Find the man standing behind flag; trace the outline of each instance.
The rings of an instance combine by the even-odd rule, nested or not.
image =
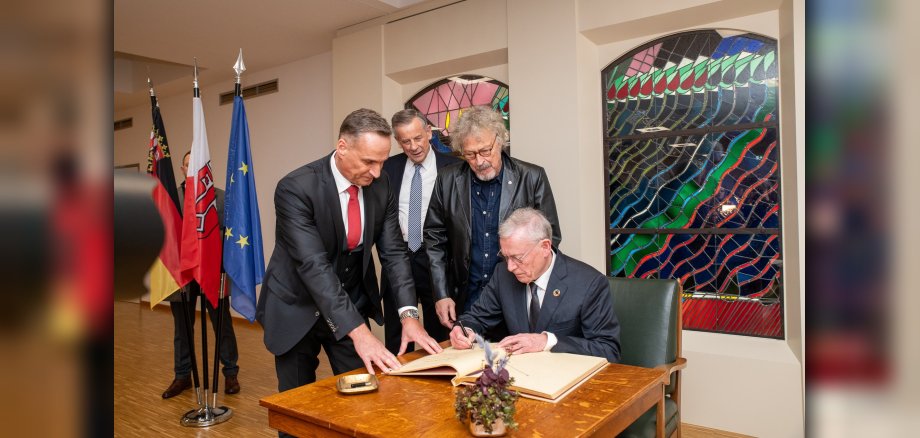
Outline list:
[[[375,246],[401,312],[402,338],[400,354],[411,341],[432,354],[442,351],[436,341],[429,336],[418,320],[417,301],[406,246],[399,226],[396,200],[381,169],[389,154],[391,130],[386,120],[373,110],[359,109],[348,115],[342,123],[334,152],[291,172],[278,183],[275,193],[276,223],[276,245],[267,269],[257,309],[257,318],[264,328],[264,344],[274,356],[280,392],[315,381],[320,349],[325,349],[335,375],[364,366],[372,374],[375,366],[383,371],[398,368],[400,363],[371,332],[367,324],[369,316],[382,323],[381,299],[371,249]]]
[[[174,362],[175,378],[167,389],[162,395],[163,399],[174,397],[192,386],[191,375],[193,350],[188,340],[187,334],[191,332],[177,292],[169,297],[172,312],[174,319]],[[224,393],[229,394],[239,393],[241,388],[238,379],[239,368],[238,363],[238,348],[229,308],[226,296],[219,311],[207,301],[206,306],[208,315],[215,333],[220,333],[220,359],[225,380]],[[194,328],[195,320],[196,301],[199,296],[199,286],[192,281],[187,287],[189,299],[186,304],[188,313],[191,317],[191,328]],[[218,210],[219,223],[223,224],[225,218],[220,216],[224,206],[224,191],[215,188]],[[190,151],[184,155],[181,168],[183,175],[187,173],[190,157]],[[183,197],[186,190],[186,182],[182,182],[179,189]]]
[[[221,246],[221,233],[218,216],[218,208],[213,176],[211,171],[210,158],[204,116],[200,97],[196,94],[193,98],[193,141],[186,179],[181,256],[181,267],[184,275],[189,275],[199,283],[202,291],[213,306],[217,307],[220,284]]]
[[[251,322],[255,319],[256,300],[255,285],[262,283],[265,268],[263,251],[259,210],[256,193],[254,170],[250,149],[248,125],[243,100],[240,94],[240,85],[238,81],[236,87],[227,165],[224,247],[224,268],[230,280],[232,301],[232,307]]]

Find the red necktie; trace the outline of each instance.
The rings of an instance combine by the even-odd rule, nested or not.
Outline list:
[[[348,249],[352,250],[357,247],[360,241],[361,227],[361,219],[360,208],[358,198],[358,187],[355,185],[351,185],[347,190],[349,194],[348,209],[348,222],[347,239]]]

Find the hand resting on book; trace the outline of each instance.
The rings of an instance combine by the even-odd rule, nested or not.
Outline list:
[[[504,349],[509,353],[517,354],[522,353],[528,353],[544,351],[548,338],[545,332],[543,333],[522,333],[506,337],[497,345]]]
[[[504,338],[498,345],[501,348],[510,353],[518,354],[544,351],[549,337],[544,333],[521,333]],[[450,333],[451,346],[455,349],[462,350],[471,348],[475,342],[475,334],[472,330],[464,328],[461,324],[456,324]]]

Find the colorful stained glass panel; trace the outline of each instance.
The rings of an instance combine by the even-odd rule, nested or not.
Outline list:
[[[609,65],[603,72],[609,251],[609,274],[623,277],[680,279],[684,292],[684,327],[690,329],[783,338],[778,125],[776,41],[749,34],[725,36],[715,29],[673,35],[645,45]]]
[[[430,85],[411,98],[406,104],[406,108],[413,108],[423,113],[428,119],[430,124],[438,130],[439,135],[432,138],[432,145],[441,152],[449,152],[451,124],[459,118],[465,108],[478,105],[488,105],[497,110],[501,113],[510,132],[510,108],[508,86],[501,82],[487,77],[474,75],[463,75],[440,80]]]

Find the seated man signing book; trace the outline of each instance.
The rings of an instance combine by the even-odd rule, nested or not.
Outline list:
[[[504,321],[510,334],[498,344],[511,354],[547,351],[604,357],[610,362],[618,362],[620,356],[619,323],[613,309],[608,280],[604,275],[586,264],[553,250],[551,225],[542,213],[532,208],[522,208],[513,212],[499,227],[500,255],[505,259],[496,266],[493,277],[484,289],[481,296],[468,312],[460,316],[450,332],[451,345],[456,349],[468,349],[474,344],[475,333],[484,333]]]

